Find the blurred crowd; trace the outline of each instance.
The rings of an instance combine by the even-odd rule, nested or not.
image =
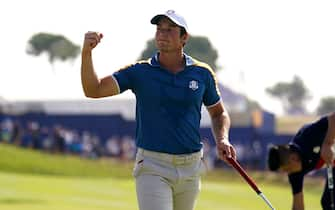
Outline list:
[[[13,144],[25,148],[29,148],[39,150],[50,153],[58,153],[77,155],[84,157],[93,159],[103,157],[116,157],[127,160],[134,158],[136,149],[135,146],[134,141],[130,136],[118,137],[112,136],[104,141],[97,135],[90,131],[86,130],[81,132],[77,130],[69,128],[59,124],[54,125],[50,127],[43,125],[36,121],[30,121],[25,124],[17,120],[9,118],[0,121],[0,142],[2,143]]]
[[[136,148],[134,140],[131,136],[115,136],[111,135],[108,139],[101,139],[101,137],[93,132],[88,130],[81,131],[58,124],[51,126],[46,126],[36,121],[29,121],[23,124],[22,122],[8,117],[0,121],[0,143],[14,144],[20,147],[33,149],[54,154],[64,154],[77,155],[85,158],[94,159],[105,157],[117,158],[121,160],[134,160],[136,153]],[[235,144],[235,147],[239,156],[239,160],[247,163],[249,167],[257,168],[260,164],[259,159],[261,151],[259,142],[255,141],[250,147],[243,144]],[[215,146],[206,138],[202,139],[203,145],[204,159],[209,170],[218,167],[225,167],[225,164],[221,161],[217,159]]]

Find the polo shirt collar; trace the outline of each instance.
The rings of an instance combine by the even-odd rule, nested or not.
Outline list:
[[[159,52],[157,52],[150,60],[150,64],[155,67],[160,67],[159,61],[158,60]],[[192,57],[184,53],[183,53],[185,60],[186,66],[190,66],[194,65],[195,62]]]

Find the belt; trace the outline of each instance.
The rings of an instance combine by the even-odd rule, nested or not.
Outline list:
[[[198,152],[187,154],[176,155],[174,154],[163,153],[151,151],[140,148],[138,148],[137,153],[142,155],[146,157],[150,157],[156,159],[166,162],[173,163],[171,164],[178,165],[189,164],[197,161],[201,159],[203,155],[203,151],[201,150]]]

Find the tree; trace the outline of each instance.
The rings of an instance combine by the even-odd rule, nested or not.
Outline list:
[[[184,52],[201,61],[206,63],[212,67],[214,71],[218,71],[218,65],[217,67],[216,63],[218,56],[218,54],[216,48],[215,50],[207,37],[199,36],[190,36],[190,37],[187,43],[184,48]],[[146,47],[141,54],[139,59],[141,60],[149,58],[154,54],[157,50],[154,39],[150,39],[146,44]]]
[[[70,59],[74,59],[79,55],[80,51],[80,46],[76,45],[70,41],[65,37],[62,35],[57,35],[46,33],[38,33],[34,35],[33,35],[28,42],[28,46],[26,52],[27,54],[35,56],[39,56],[44,52],[48,54],[49,62],[52,65],[56,59],[63,61]]]
[[[323,115],[328,113],[333,112],[335,111],[335,97],[325,97],[321,99],[316,111],[318,115]]]
[[[311,97],[308,90],[305,86],[303,82],[298,76],[294,76],[293,81],[288,83],[284,82],[280,82],[271,87],[267,88],[266,87],[266,92],[272,96],[278,98],[282,102],[284,110],[287,114],[305,114],[306,112],[305,104]]]

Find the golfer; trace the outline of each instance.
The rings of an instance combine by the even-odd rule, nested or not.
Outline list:
[[[212,121],[212,128],[216,143],[218,157],[227,162],[227,158],[236,158],[236,151],[229,141],[230,118],[218,93],[217,80],[213,70],[207,64],[197,61],[182,51],[189,38],[189,31],[185,19],[173,10],[169,10],[164,13],[158,14],[151,19],[151,23],[156,25],[155,42],[158,52],[148,60],[138,62],[121,69],[99,80],[94,70],[92,59],[92,51],[101,41],[102,35],[97,32],[86,32],[82,50],[82,59],[81,76],[83,89],[86,97],[98,98],[116,95],[130,89],[136,95],[136,145],[138,149],[133,174],[136,180],[136,187],[139,209],[144,210],[194,210],[197,196],[200,190],[200,176],[205,170],[204,164],[202,160],[202,144],[199,132],[202,103],[206,106]]]
[[[280,171],[288,173],[289,182],[291,186],[293,195],[293,201],[292,210],[304,210],[303,181],[306,174],[313,170],[319,169],[325,165],[325,164],[333,166],[334,154],[334,150],[333,150],[335,139],[335,113],[331,113],[321,117],[321,118],[316,121],[305,125],[299,130],[290,143],[286,145],[277,145],[270,148],[268,155],[268,165],[270,170],[275,171]],[[331,202],[330,191],[328,188],[328,183],[326,183],[322,197],[321,202],[323,210],[330,210]],[[334,192],[332,196],[334,197]],[[334,174],[334,167],[333,172]]]

